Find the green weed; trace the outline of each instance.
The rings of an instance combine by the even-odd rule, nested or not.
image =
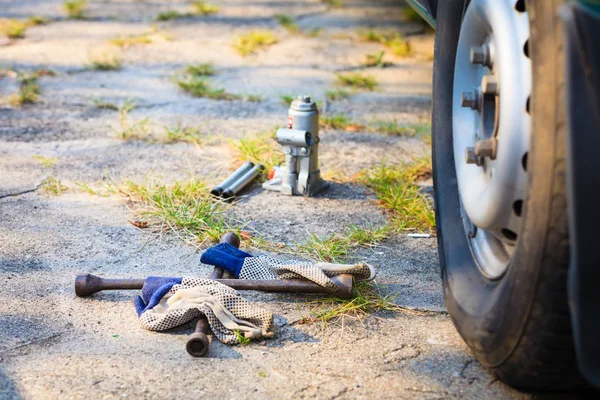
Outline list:
[[[365,30],[360,30],[358,33],[360,40],[379,43],[389,48],[392,52],[394,54],[400,57],[410,57],[413,53],[409,40],[408,42],[400,33],[383,32],[372,29]]]
[[[68,190],[68,187],[64,186],[61,181],[52,176],[47,176],[45,180],[43,181],[40,189],[42,193],[44,193],[48,195],[52,195],[56,196],[60,195]]]
[[[109,41],[110,43],[120,47],[126,48],[131,47],[137,45],[149,44],[153,42],[151,35],[151,33],[144,33],[139,35],[134,35],[124,36],[120,35],[117,37]]]
[[[130,111],[136,107],[136,103],[129,99],[128,98],[119,109],[119,129],[117,132],[117,136],[124,140],[148,140],[151,134],[150,127],[151,122],[149,117],[134,122],[130,120],[129,115]]]
[[[296,22],[295,18],[284,14],[276,14],[274,17],[280,25],[290,33],[293,34],[298,33],[300,29]]]
[[[251,161],[257,164],[262,164],[266,171],[271,171],[275,165],[280,165],[283,161],[283,155],[272,133],[264,132],[251,135],[246,135],[238,140],[233,140],[229,143],[235,152],[236,160],[240,162]]]
[[[18,92],[12,95],[8,99],[8,101],[12,106],[19,107],[25,104],[33,104],[38,102],[41,91],[38,82],[38,73],[31,74],[19,75],[18,79],[19,81],[19,88]]]
[[[80,19],[84,18],[85,11],[88,4],[88,0],[65,0],[63,3],[63,7],[67,14],[69,18],[76,19]]]
[[[117,104],[98,98],[93,98],[92,101],[95,107],[96,107],[100,109],[114,110],[115,111],[119,110],[119,106]]]
[[[244,346],[250,343],[251,339],[248,338],[244,336],[244,334],[238,330],[233,330],[234,334],[235,334],[239,344],[243,346]]]
[[[28,26],[32,26],[45,25],[51,22],[51,20],[45,17],[41,16],[32,16],[27,19],[27,24]]]
[[[356,73],[340,74],[337,75],[338,83],[343,86],[350,87],[354,89],[362,89],[372,91],[378,86],[378,84],[373,76],[367,75],[357,72]]]
[[[203,15],[208,15],[216,13],[220,10],[220,7],[216,5],[208,3],[204,1],[196,1],[192,3],[192,5],[196,14]]]
[[[377,67],[382,68],[386,66],[386,64],[383,60],[385,53],[384,51],[382,51],[375,53],[366,55],[364,65],[368,67]]]
[[[350,252],[358,247],[367,248],[377,246],[379,242],[386,238],[389,231],[388,226],[372,227],[361,227],[357,225],[349,225],[343,234],[335,233],[321,238],[311,233],[306,243],[294,245],[294,252],[308,257],[317,261],[334,262],[342,262]]]
[[[197,77],[210,76],[215,75],[215,71],[212,64],[204,63],[200,63],[198,64],[194,64],[186,66],[185,72],[191,76]]]
[[[324,129],[339,130],[356,131],[362,128],[363,126],[353,121],[344,114],[330,114],[324,116],[319,119],[320,127]]]
[[[50,168],[56,165],[58,161],[58,158],[52,157],[47,157],[39,155],[35,155],[33,159],[37,159],[44,168]]]
[[[322,0],[320,1],[330,7],[335,8],[343,7],[344,5],[343,1],[341,0]]]
[[[215,88],[203,77],[186,74],[175,78],[175,81],[180,88],[194,97],[202,97],[217,100],[232,100],[239,99],[238,95],[228,93],[222,88]]]
[[[308,308],[306,315],[301,311],[301,317],[300,324],[320,322],[324,330],[329,324],[345,318],[351,318],[360,320],[372,313],[384,311],[399,312],[404,312],[408,310],[393,303],[398,294],[384,294],[379,286],[375,283],[371,281],[362,281],[355,284],[354,289],[354,296],[350,299],[342,299],[333,296],[311,301],[305,304]]]
[[[179,123],[172,127],[165,127],[164,133],[163,135],[164,137],[162,141],[165,143],[169,143],[184,142],[188,143],[199,144],[203,141],[203,137],[199,129],[188,126],[183,126]]]
[[[386,134],[392,136],[405,136],[409,137],[420,136],[426,134],[430,132],[431,128],[430,124],[426,123],[410,124],[399,124],[396,119],[392,121],[376,121],[370,126],[374,131]]]
[[[292,95],[280,95],[280,100],[281,98],[282,103],[288,106],[296,99],[296,97]]]
[[[251,94],[248,94],[241,96],[241,98],[243,101],[250,102],[259,102],[263,101],[263,97],[260,95]]]
[[[244,57],[257,52],[259,50],[263,50],[279,41],[279,40],[272,31],[266,30],[257,30],[246,33],[248,34],[238,36],[231,45],[238,51],[238,53]]]
[[[161,21],[161,22],[173,20],[183,18],[190,17],[193,15],[190,13],[181,13],[175,10],[166,10],[168,11],[160,12],[156,17],[156,21]]]
[[[341,89],[335,89],[331,90],[326,91],[326,98],[329,100],[342,100],[348,98],[351,94],[347,90]]]
[[[323,31],[323,29],[321,28],[314,28],[310,30],[309,30],[307,34],[307,36],[312,37],[317,37],[321,35]]]
[[[87,183],[79,181],[76,181],[75,184],[77,186],[83,191],[91,195],[98,195],[98,192],[87,184]]]
[[[435,217],[429,201],[421,192],[416,182],[421,179],[430,175],[431,171],[431,161],[429,157],[424,157],[409,165],[387,166],[382,163],[379,167],[363,172],[362,177],[363,182],[374,191],[382,207],[389,211],[392,225],[396,230],[416,230],[426,232],[434,231],[435,224]]]
[[[97,53],[90,56],[90,63],[85,67],[92,70],[103,71],[119,70],[122,66],[122,60],[120,55],[106,51]]]
[[[14,39],[20,39],[25,37],[25,33],[27,29],[28,25],[26,22],[20,20],[14,19],[2,19],[0,22],[0,30],[3,34],[9,38]]]

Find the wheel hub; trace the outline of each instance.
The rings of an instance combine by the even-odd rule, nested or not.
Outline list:
[[[467,8],[461,28],[456,56],[453,101],[453,141],[456,173],[466,231],[475,257],[482,273],[492,280],[504,275],[521,228],[521,210],[527,186],[526,161],[529,148],[530,130],[530,117],[528,111],[529,98],[531,90],[531,64],[528,53],[529,25],[527,14],[517,10],[517,0],[472,0]]]

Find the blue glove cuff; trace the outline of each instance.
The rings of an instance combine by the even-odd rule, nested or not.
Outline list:
[[[252,257],[252,255],[241,250],[227,243],[221,243],[206,250],[202,255],[200,259],[201,263],[215,266],[223,269],[229,272],[236,278],[238,278],[245,258]]]

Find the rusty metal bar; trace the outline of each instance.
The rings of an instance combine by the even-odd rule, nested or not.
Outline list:
[[[196,327],[194,332],[187,341],[186,346],[187,352],[194,357],[203,357],[208,351],[210,342],[207,336],[209,329],[209,323],[206,316],[202,315],[197,322]]]
[[[336,290],[329,290],[312,282],[300,280],[256,280],[234,279],[216,279],[216,281],[238,290],[253,290],[271,292],[323,293],[329,293],[334,294],[342,298],[348,298],[352,297],[352,275],[343,274],[330,278],[336,285]],[[90,274],[78,274],[75,281],[75,294],[80,297],[85,297],[104,290],[131,290],[142,289],[145,279],[106,279]]]

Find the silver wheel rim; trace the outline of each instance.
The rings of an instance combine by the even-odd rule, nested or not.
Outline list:
[[[453,101],[453,146],[458,187],[461,200],[463,219],[474,257],[482,273],[490,279],[499,279],[506,271],[521,229],[522,212],[527,184],[526,163],[530,139],[530,117],[528,111],[528,104],[531,91],[531,64],[528,54],[529,24],[527,14],[518,10],[521,2],[516,0],[472,0],[467,8],[460,31],[455,67]]]

